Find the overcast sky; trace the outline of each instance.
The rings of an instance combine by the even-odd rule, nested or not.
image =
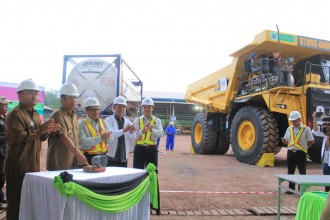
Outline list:
[[[28,78],[34,79],[40,86],[44,86],[48,89],[59,89],[62,81],[63,55],[100,54],[120,54],[143,82],[145,90],[160,91],[185,92],[188,85],[201,78],[229,64],[232,60],[229,55],[252,41],[255,35],[266,29],[275,30],[278,23],[281,32],[330,40],[329,21],[330,0],[292,0],[282,1],[244,0],[115,0],[0,0],[0,54],[1,76],[0,81],[17,83]]]

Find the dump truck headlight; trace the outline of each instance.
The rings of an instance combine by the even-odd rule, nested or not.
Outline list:
[[[286,105],[284,104],[276,104],[276,108],[286,109]]]

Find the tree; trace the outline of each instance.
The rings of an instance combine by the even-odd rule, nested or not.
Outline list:
[[[60,107],[59,91],[55,90],[49,90],[45,92],[45,98],[44,102],[45,106],[47,106],[53,109],[55,109],[59,107]]]

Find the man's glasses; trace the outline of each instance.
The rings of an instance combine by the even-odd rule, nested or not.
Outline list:
[[[291,123],[296,123],[294,122],[300,121],[298,119],[296,120],[292,120]]]

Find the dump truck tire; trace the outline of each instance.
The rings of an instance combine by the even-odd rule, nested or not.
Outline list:
[[[217,133],[213,126],[208,123],[207,121],[207,117],[205,113],[199,113],[195,115],[192,125],[192,131],[191,135],[192,145],[193,148],[195,153],[200,154],[210,154],[214,152],[216,141],[216,133]]]
[[[274,152],[274,149],[279,146],[279,131],[278,126],[274,117],[269,111],[264,109],[251,106],[245,106],[236,113],[232,122],[231,129],[231,134],[230,136],[232,149],[236,158],[241,162],[249,164],[256,164],[263,154],[267,152],[269,153]]]
[[[315,136],[313,133],[314,139],[314,143],[308,150],[308,158],[312,161],[316,163],[320,163],[321,161],[321,150],[323,142],[323,137]]]
[[[218,136],[217,145],[215,149],[214,154],[224,155],[228,150],[230,145],[230,137],[227,131],[219,135]]]

